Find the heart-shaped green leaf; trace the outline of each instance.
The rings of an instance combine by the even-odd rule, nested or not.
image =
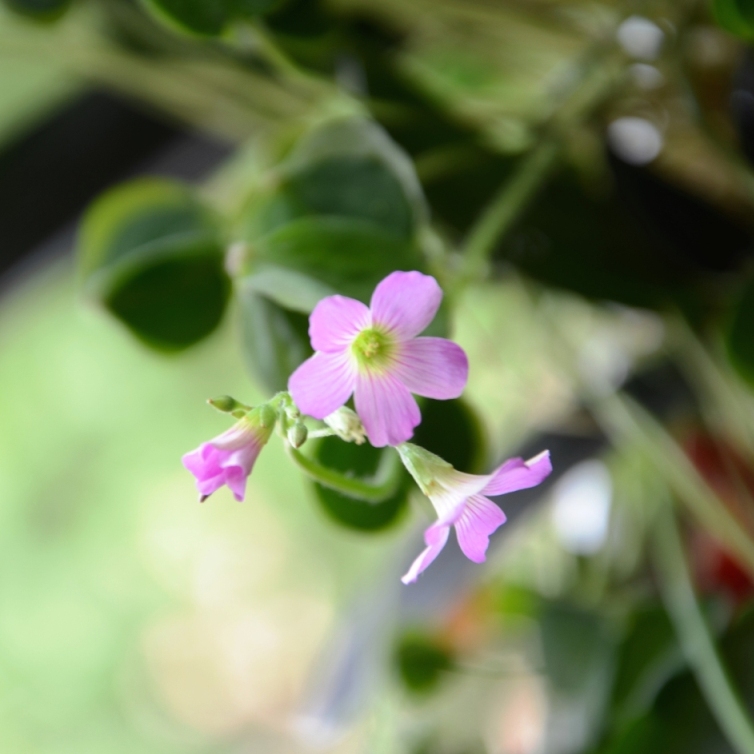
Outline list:
[[[354,498],[315,483],[314,488],[317,499],[329,517],[346,527],[363,531],[377,531],[387,528],[397,520],[406,507],[407,496],[410,488],[410,479],[404,469],[398,468],[401,477],[396,493],[388,499],[378,503],[368,502]],[[368,444],[358,445],[347,443],[335,437],[323,438],[316,450],[315,458],[322,465],[358,478],[370,479],[378,473],[380,465],[390,460],[385,457],[387,453],[394,454],[393,448],[379,449]]]
[[[210,333],[220,322],[230,294],[230,282],[223,268],[223,248],[215,218],[198,200],[189,188],[176,182],[157,179],[139,179],[117,187],[101,196],[89,209],[82,224],[78,244],[79,260],[88,294],[98,300],[144,342],[160,350],[180,350],[197,342]]]

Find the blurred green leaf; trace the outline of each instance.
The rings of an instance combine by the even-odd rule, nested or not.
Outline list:
[[[175,30],[195,35],[212,37],[222,34],[231,22],[237,19],[252,18],[265,14],[278,4],[278,0],[141,0],[145,7],[156,17]]]
[[[62,16],[71,4],[72,0],[5,0],[5,4],[14,11],[25,16],[32,18],[38,21],[52,21]]]
[[[339,217],[304,217],[288,223],[256,242],[252,248],[251,272],[257,263],[268,263],[293,270],[323,284],[333,291],[368,302],[377,283],[394,270],[411,270],[421,266],[421,260],[415,249],[406,242],[368,222],[356,219]]]
[[[411,161],[378,125],[363,118],[351,117],[332,120],[303,136],[281,167],[272,188],[252,198],[241,222],[243,237],[252,242],[300,217],[309,216],[350,219],[376,229],[383,236],[393,236],[408,244],[413,240],[417,227],[426,218],[426,208],[422,192]]]
[[[632,624],[619,649],[612,704],[619,718],[627,718],[645,710],[650,706],[666,681],[684,664],[672,625],[663,607],[659,604],[653,604],[636,611],[632,618]]]
[[[87,211],[81,227],[78,244],[79,261],[88,294],[98,300],[146,344],[162,350],[180,350],[197,342],[209,334],[220,322],[230,294],[230,282],[223,269],[223,248],[215,218],[198,200],[190,189],[179,183],[158,179],[139,179],[119,186],[103,194]]]
[[[570,603],[555,601],[544,604],[540,619],[540,630],[546,672],[551,688],[552,721],[556,721],[565,730],[561,751],[582,751],[594,741],[600,731],[608,705],[615,658],[615,645],[606,618],[598,612]]]
[[[268,392],[272,393],[287,389],[288,378],[295,368],[313,353],[308,338],[308,318],[302,314],[284,309],[266,297],[258,294],[242,280],[237,283],[236,296],[239,303],[244,354],[246,362],[251,370]]]
[[[413,692],[423,694],[429,693],[435,689],[441,680],[442,674],[453,667],[453,660],[451,654],[430,637],[423,635],[410,633],[403,636],[399,641],[396,651],[396,662],[400,676],[406,687]]]
[[[362,117],[347,117],[329,121],[302,138],[283,166],[284,182],[293,196],[313,214],[353,217],[373,222],[383,229],[407,239],[411,237],[420,223],[426,218],[426,204],[412,161],[378,124]]]
[[[712,7],[714,17],[718,24],[727,31],[750,40],[754,35],[754,4],[749,0],[713,0]]]
[[[351,217],[370,221],[402,238],[411,238],[414,228],[414,213],[399,181],[384,162],[374,155],[345,155],[326,158],[291,176],[286,187],[294,199],[314,214]]]
[[[316,483],[314,485],[316,496],[326,513],[334,520],[346,527],[362,531],[379,531],[395,523],[405,509],[411,480],[401,466],[396,473],[400,473],[402,480],[395,495],[380,503],[372,503],[350,497]],[[320,442],[315,453],[315,459],[324,466],[361,478],[367,479],[375,476],[383,463],[387,460],[386,454],[394,454],[393,449],[378,449],[368,444],[358,445],[347,443],[335,437],[327,437]]]
[[[738,372],[750,385],[754,386],[754,279],[747,284],[738,300],[724,334],[727,351],[730,361]]]
[[[487,450],[485,438],[481,423],[474,412],[464,400],[458,399],[443,401],[428,399],[421,399],[422,422],[415,431],[412,442],[443,458],[459,470],[470,473],[480,472],[486,461]]]
[[[733,749],[720,730],[691,672],[687,668],[669,680],[658,694],[652,707],[645,715],[611,733],[606,743],[597,750],[600,754],[643,754],[647,752],[662,752],[666,754],[734,754]],[[754,612],[750,609],[720,638],[719,649],[723,660],[750,714],[754,714]]]

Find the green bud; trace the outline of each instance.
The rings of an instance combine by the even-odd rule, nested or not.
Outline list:
[[[297,422],[290,427],[287,434],[287,438],[292,447],[299,448],[307,441],[308,431],[304,424],[300,422]]]
[[[362,422],[356,413],[350,409],[344,406],[327,416],[324,421],[333,431],[340,438],[347,442],[353,442],[358,445],[365,443],[366,435]]]
[[[239,418],[239,411],[241,416],[243,416],[252,408],[241,403],[230,396],[225,395],[214,398],[210,398],[207,402],[219,411],[226,413],[230,413]]]
[[[265,428],[273,428],[277,420],[277,412],[268,404],[263,404],[257,408],[258,414],[258,419],[261,426]]]

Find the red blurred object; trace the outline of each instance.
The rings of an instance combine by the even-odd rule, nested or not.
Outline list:
[[[754,471],[750,463],[724,440],[696,430],[686,441],[684,447],[687,454],[705,480],[714,490],[742,527],[754,533]],[[749,575],[740,565],[706,530],[694,527],[690,537],[691,552],[697,587],[703,593],[724,592],[738,605],[754,595],[754,582]]]

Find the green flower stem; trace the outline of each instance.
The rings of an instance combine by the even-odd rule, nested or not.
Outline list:
[[[457,282],[459,287],[483,276],[489,258],[498,242],[509,232],[540,188],[560,163],[568,135],[582,124],[607,99],[615,94],[626,79],[626,60],[612,47],[599,46],[588,55],[583,67],[585,72],[581,84],[563,104],[545,127],[539,144],[522,160],[518,169],[503,185],[471,229],[463,249],[463,260]]]
[[[397,493],[401,482],[401,474],[402,468],[397,454],[388,452],[372,481],[367,481],[349,476],[330,468],[324,466],[294,448],[287,446],[288,453],[297,466],[315,481],[326,487],[342,494],[372,503],[379,503],[388,499]]]
[[[661,594],[678,636],[682,650],[696,678],[709,707],[730,744],[740,754],[754,754],[754,726],[721,660],[703,614],[695,596],[676,520],[670,504],[667,500],[659,512],[654,537],[654,551]]]
[[[542,185],[544,180],[558,163],[561,151],[559,143],[553,139],[546,139],[524,158],[519,168],[510,179],[501,187],[472,228],[465,245],[462,280],[477,279],[483,275],[487,261],[495,246],[510,228]]]
[[[614,395],[595,401],[589,407],[611,437],[617,440],[636,440],[643,446],[659,474],[704,528],[754,576],[754,542],[716,494],[702,477],[675,441],[655,419],[636,403],[624,396]]]

